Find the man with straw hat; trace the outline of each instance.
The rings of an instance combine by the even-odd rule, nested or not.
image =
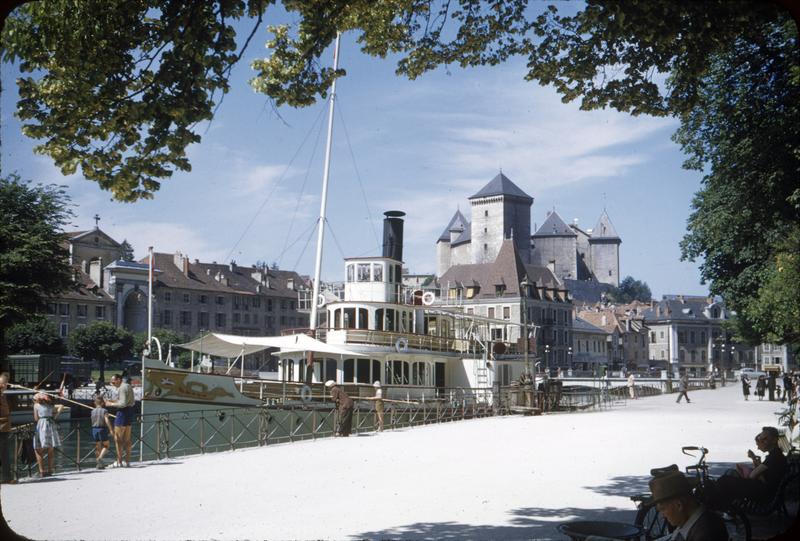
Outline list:
[[[338,423],[335,435],[345,437],[350,436],[352,421],[352,416],[354,404],[352,398],[332,380],[327,380],[324,385],[330,390],[331,395],[331,399],[336,405],[337,409]]]
[[[672,541],[716,541],[725,540],[729,538],[724,522],[719,516],[701,506],[692,494],[689,482],[685,475],[679,471],[672,471],[655,477],[649,481],[653,499],[657,509],[675,530],[668,539]]]

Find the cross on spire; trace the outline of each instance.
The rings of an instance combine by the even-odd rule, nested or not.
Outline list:
[[[93,218],[95,222],[95,229],[99,229],[99,225],[100,217],[98,214],[95,214]]]

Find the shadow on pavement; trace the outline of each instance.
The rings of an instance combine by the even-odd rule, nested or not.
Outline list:
[[[486,525],[451,522],[416,523],[375,531],[365,532],[351,537],[358,539],[466,540],[473,539],[488,539],[502,541],[530,539],[551,539],[562,540],[567,538],[557,530],[559,524],[576,520],[597,520],[621,522],[632,524],[635,517],[635,509],[627,510],[612,508],[582,509],[578,508],[549,509],[545,508],[521,508],[509,511],[511,525]]]

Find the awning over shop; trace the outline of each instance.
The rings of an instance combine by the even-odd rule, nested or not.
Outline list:
[[[304,334],[296,334],[284,336],[242,336],[213,333],[209,333],[188,343],[176,345],[182,348],[213,356],[233,358],[258,352],[268,348],[277,348],[284,352],[312,351],[316,353],[362,357],[364,355],[322,342]]]

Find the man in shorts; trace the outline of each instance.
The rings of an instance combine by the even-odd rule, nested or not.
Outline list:
[[[124,382],[121,375],[115,374],[111,380],[112,385],[118,389],[117,400],[107,400],[105,405],[117,407],[116,416],[114,420],[114,438],[117,456],[116,468],[123,466],[123,455],[125,468],[130,466],[131,450],[132,445],[131,440],[131,425],[134,414],[134,405],[135,401],[132,386],[128,383]]]

